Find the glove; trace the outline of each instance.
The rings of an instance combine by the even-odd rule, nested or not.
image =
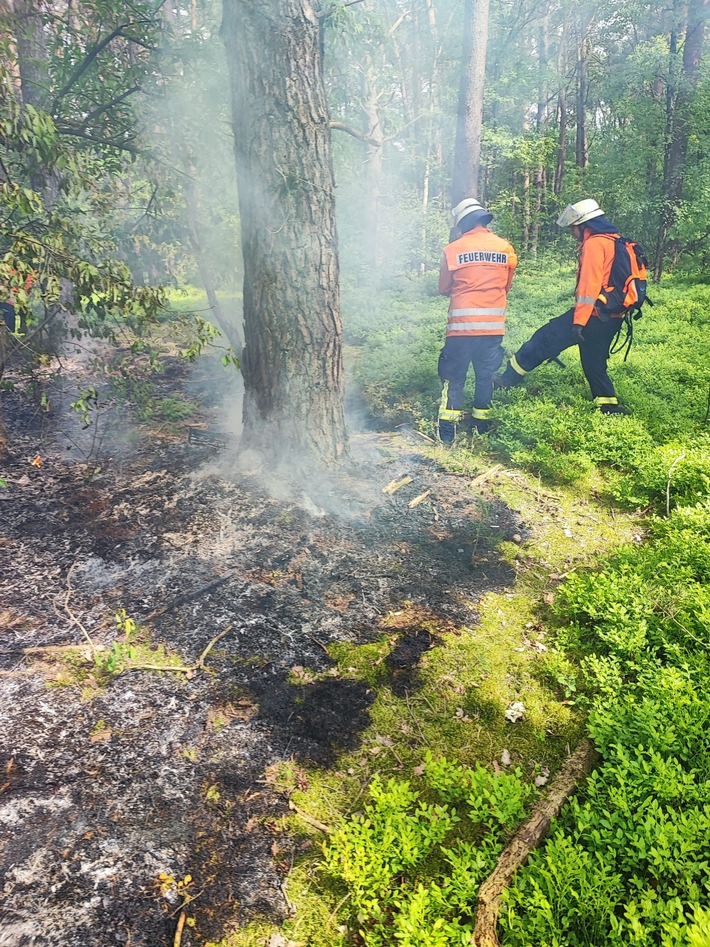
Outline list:
[[[580,344],[584,343],[583,327],[577,324],[573,324],[572,329],[573,334],[575,343]]]

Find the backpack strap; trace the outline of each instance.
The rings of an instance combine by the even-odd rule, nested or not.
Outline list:
[[[625,349],[623,361],[626,362],[633,343],[633,321],[641,316],[640,308],[636,315],[632,316],[632,310],[627,310],[620,321],[619,327],[612,341],[609,351],[611,356]],[[626,330],[622,339],[622,334],[625,327]]]

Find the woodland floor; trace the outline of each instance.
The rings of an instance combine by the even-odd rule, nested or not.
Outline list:
[[[442,471],[418,434],[352,433],[354,465],[348,473],[298,484],[262,470],[255,455],[243,455],[229,435],[214,442],[198,435],[220,425],[211,403],[210,374],[176,362],[162,378],[157,395],[195,398],[204,408],[188,422],[144,428],[141,438],[106,415],[100,436],[73,428],[63,405],[72,394],[51,389],[50,413],[32,408],[20,390],[4,393],[14,458],[0,472],[9,485],[0,491],[0,699],[4,715],[0,746],[0,947],[172,946],[184,890],[177,885],[189,874],[200,922],[182,933],[182,947],[219,939],[227,926],[263,914],[277,921],[288,913],[280,863],[274,859],[275,821],[287,805],[267,775],[282,760],[330,766],[341,750],[356,746],[374,697],[365,682],[331,676],[303,686],[293,683],[300,670],[335,668],[326,650],[333,642],[365,643],[380,637],[383,617],[407,601],[426,610],[441,627],[476,623],[475,603],[484,592],[510,587],[514,571],[497,551],[499,541],[525,536],[525,526],[500,500],[478,503],[469,479]],[[116,640],[115,613],[122,609],[143,628],[139,662],[164,664],[162,645],[190,666],[215,636],[229,628],[194,674],[130,669],[114,677],[107,674],[108,650],[94,663],[85,636],[106,649]],[[437,638],[404,620],[388,662],[389,686],[402,692],[417,688],[416,666],[424,652],[437,646]],[[390,494],[382,489],[407,474],[413,481]],[[76,644],[78,652],[42,650]]]

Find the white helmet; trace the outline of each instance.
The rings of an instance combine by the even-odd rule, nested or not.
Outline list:
[[[599,216],[603,215],[603,211],[595,200],[591,199],[585,199],[567,206],[558,218],[556,222],[558,226],[563,228],[581,224]]]
[[[481,223],[484,225],[492,220],[493,216],[482,206],[478,200],[469,197],[462,200],[452,209],[452,215],[454,218],[455,225],[458,225],[462,219],[470,214],[480,214],[482,218]]]

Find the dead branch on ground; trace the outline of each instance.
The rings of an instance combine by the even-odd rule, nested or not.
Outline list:
[[[532,851],[538,846],[548,833],[552,819],[557,817],[563,805],[572,794],[585,776],[589,774],[600,758],[591,741],[585,739],[568,759],[552,784],[546,797],[536,805],[531,816],[520,828],[501,854],[495,870],[482,884],[479,891],[475,925],[471,943],[475,947],[498,947],[497,926],[501,896],[510,883],[515,873],[525,862]]]
[[[164,606],[154,610],[144,617],[143,621],[148,621],[154,618],[162,615],[176,607],[201,596],[224,584],[236,575],[235,570],[211,581],[205,585],[193,590],[180,595]]]
[[[290,798],[288,804],[290,809],[296,813],[305,823],[313,827],[326,834],[330,834],[332,832],[332,828],[326,824],[316,819],[296,806]]]
[[[179,917],[173,943],[173,947],[180,947],[181,943],[182,935],[187,916],[185,911],[182,910]]]
[[[69,617],[72,624],[76,625],[82,632],[90,648],[92,657],[95,657],[97,653],[97,647],[88,632],[69,606],[69,602],[72,592],[71,577],[72,573],[77,566],[77,562],[74,562],[67,573],[66,585],[67,585],[63,606],[64,610]],[[54,611],[58,614],[56,607],[53,602]]]
[[[199,670],[205,670],[204,663],[212,648],[223,638],[233,630],[234,626],[230,625],[209,641],[196,663],[190,666],[178,665],[129,664],[124,671],[148,670],[163,671],[192,674]]]

